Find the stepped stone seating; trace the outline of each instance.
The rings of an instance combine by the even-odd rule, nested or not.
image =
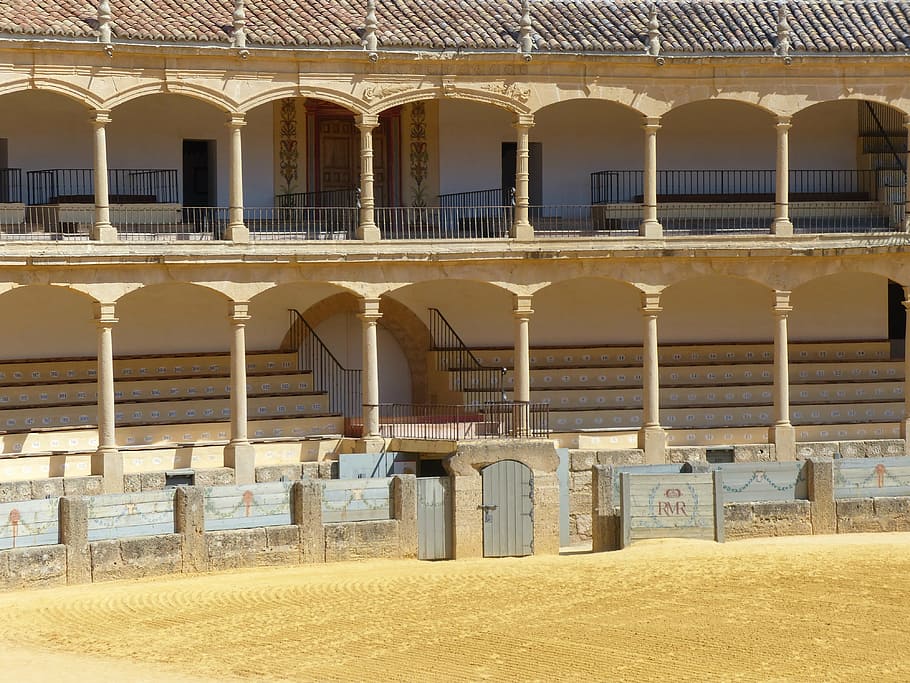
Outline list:
[[[661,424],[668,430],[670,445],[768,442],[768,427],[773,424],[773,348],[771,344],[741,344],[664,346],[659,349]],[[797,343],[789,345],[791,418],[799,441],[854,438],[893,438],[904,413],[904,362],[891,360],[890,341],[867,342]],[[642,424],[642,355],[640,347],[553,348],[531,349],[531,401],[550,405],[550,428],[557,433],[583,432],[632,433]],[[471,351],[486,366],[511,368],[513,349],[480,349]],[[511,369],[504,376],[504,390],[509,396],[515,381]],[[458,389],[456,371],[450,371],[452,388]],[[467,402],[473,392],[464,391]],[[628,445],[620,438],[618,448]]]
[[[230,354],[218,353],[115,358],[115,413],[118,443],[125,446],[227,441],[230,437]],[[97,448],[97,362],[92,358],[0,362],[0,454],[47,452],[88,452]],[[247,402],[250,438],[301,438],[324,434],[343,434],[343,417],[332,414],[328,395],[313,391],[313,374],[297,371],[297,353],[274,352],[247,354]]]

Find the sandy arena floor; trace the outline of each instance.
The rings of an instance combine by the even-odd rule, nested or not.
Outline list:
[[[172,682],[244,680],[845,680],[910,681],[910,533],[748,541],[721,545],[689,541],[652,541],[621,552],[554,557],[434,563],[391,561],[241,571],[193,577],[116,583],[0,594],[4,638],[0,648],[0,681],[141,681]]]

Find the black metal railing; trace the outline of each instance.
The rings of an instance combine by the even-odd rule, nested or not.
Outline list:
[[[449,373],[451,390],[473,398],[469,405],[482,405],[501,401],[503,397],[503,377],[507,368],[484,366],[468,347],[438,309],[429,308],[429,324],[436,360],[437,370]]]
[[[462,440],[498,438],[549,438],[549,406],[545,404],[535,404],[523,402],[499,402],[481,405],[395,404],[378,404],[379,411],[380,433],[384,438],[457,441]],[[353,432],[363,425],[358,417],[351,420]]]
[[[515,206],[515,188],[511,188],[495,188],[464,192],[442,194],[438,195],[438,203],[440,208],[454,208],[458,209],[471,208],[480,208],[506,206]]]
[[[108,169],[108,195],[110,204],[133,204],[178,203],[179,199],[177,177],[177,171],[173,169]],[[68,203],[94,203],[94,169],[48,169],[27,172],[28,204],[33,205],[42,205]]]
[[[301,313],[295,309],[289,309],[291,342],[298,355],[298,372],[313,372],[313,384],[315,391],[327,393],[331,412],[343,415],[347,422],[360,420],[362,408],[362,370],[345,368],[330,351],[303,317]]]
[[[376,207],[374,214],[376,223],[384,239],[500,239],[509,237],[513,220],[513,208],[509,206],[478,206],[474,207]]]
[[[22,203],[22,190],[21,169],[15,168],[0,168],[0,203]]]
[[[296,239],[303,240],[338,240],[355,239],[358,225],[358,211],[356,207],[333,206],[311,207],[288,207],[244,207],[244,222],[250,232],[251,239],[256,241]]]
[[[657,175],[657,187],[658,201],[732,203],[774,201],[776,170],[727,169],[723,170],[658,170]],[[795,169],[789,171],[789,201],[876,201],[878,197],[878,183],[875,171],[844,169]],[[591,173],[591,192],[592,204],[639,203],[643,200],[643,170],[610,170]]]
[[[284,208],[307,208],[338,207],[355,208],[360,206],[360,188],[351,188],[343,189],[298,193],[286,193],[275,196],[276,206]]]

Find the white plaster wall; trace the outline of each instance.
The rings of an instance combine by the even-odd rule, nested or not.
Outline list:
[[[439,105],[440,138],[439,143],[440,167],[440,190],[441,194],[496,188],[501,186],[501,142],[516,141],[516,133],[511,124],[512,116],[505,110],[489,105],[453,100],[442,100]],[[435,198],[429,198],[430,203],[435,202]]]
[[[790,164],[792,169],[855,169],[857,164],[858,104],[855,100],[823,103],[809,108],[797,114],[792,120],[792,127],[789,134]]]
[[[535,124],[531,131],[531,140],[542,143],[543,171],[543,200],[545,204],[561,204],[584,205],[590,203],[590,173],[603,170],[641,170],[643,166],[644,135],[641,115],[620,105],[597,101],[573,100],[545,107],[535,116]]]
[[[663,310],[658,319],[658,337],[660,345],[684,343],[766,342],[773,341],[772,290],[750,281],[736,278],[708,276],[687,280],[667,288],[661,296],[660,304]]]
[[[289,309],[293,308],[303,313],[309,308],[320,301],[343,291],[339,288],[328,284],[318,283],[296,283],[276,287],[260,294],[251,300],[249,310],[251,319],[247,327],[247,348],[251,350],[274,350],[279,348],[290,327]]]
[[[377,331],[379,374],[379,400],[383,403],[411,403],[411,382],[410,371],[406,356],[392,335],[380,325]],[[362,323],[354,312],[346,312],[332,316],[316,327],[316,333],[342,366],[348,369],[362,369]]]
[[[843,340],[882,340],[888,337],[888,320],[887,277],[862,273],[843,273],[811,281],[793,291],[791,301],[794,310],[791,314],[788,333],[792,341]]]
[[[120,319],[113,332],[115,355],[180,353],[187,352],[229,352],[231,332],[228,321],[228,301],[220,294],[202,287],[184,284],[165,284],[146,287],[125,296],[117,303],[116,315]]]
[[[113,110],[108,132],[108,155],[110,168],[158,168],[179,170],[178,191],[182,195],[182,144],[184,139],[216,141],[217,193],[214,205],[227,206],[229,199],[229,133],[226,124],[226,114],[213,106],[190,97],[163,94],[143,97],[120,106]],[[270,107],[263,106],[252,111],[243,130],[244,201],[247,206],[273,206],[272,147],[272,121]]]
[[[535,312],[530,321],[530,342],[533,347],[545,346],[608,345],[637,345],[641,343],[643,326],[640,310],[641,302],[640,294],[631,286],[605,279],[582,279],[552,285],[542,290],[533,297],[532,306]]]
[[[513,306],[511,294],[501,288],[479,282],[462,280],[439,280],[405,287],[389,295],[411,309],[429,327],[428,307],[438,308],[468,347],[511,347],[514,342]]]
[[[10,94],[0,97],[0,138],[8,138],[8,162],[10,167],[25,171],[59,168],[91,168],[93,164],[93,131],[89,121],[89,112],[87,108],[64,96],[45,92],[35,91]]]
[[[27,359],[73,357],[95,357],[97,352],[97,339],[92,300],[88,297],[64,288],[38,285],[17,288],[0,296],[0,317],[4,322],[4,332],[0,349],[0,356],[4,359]]]

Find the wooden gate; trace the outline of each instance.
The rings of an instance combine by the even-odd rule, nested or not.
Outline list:
[[[453,555],[451,525],[452,516],[451,505],[451,479],[447,477],[428,477],[417,479],[418,559],[427,560],[451,559]]]
[[[516,461],[504,460],[482,469],[483,509],[483,541],[485,557],[525,556],[533,554],[533,478],[530,468]]]

